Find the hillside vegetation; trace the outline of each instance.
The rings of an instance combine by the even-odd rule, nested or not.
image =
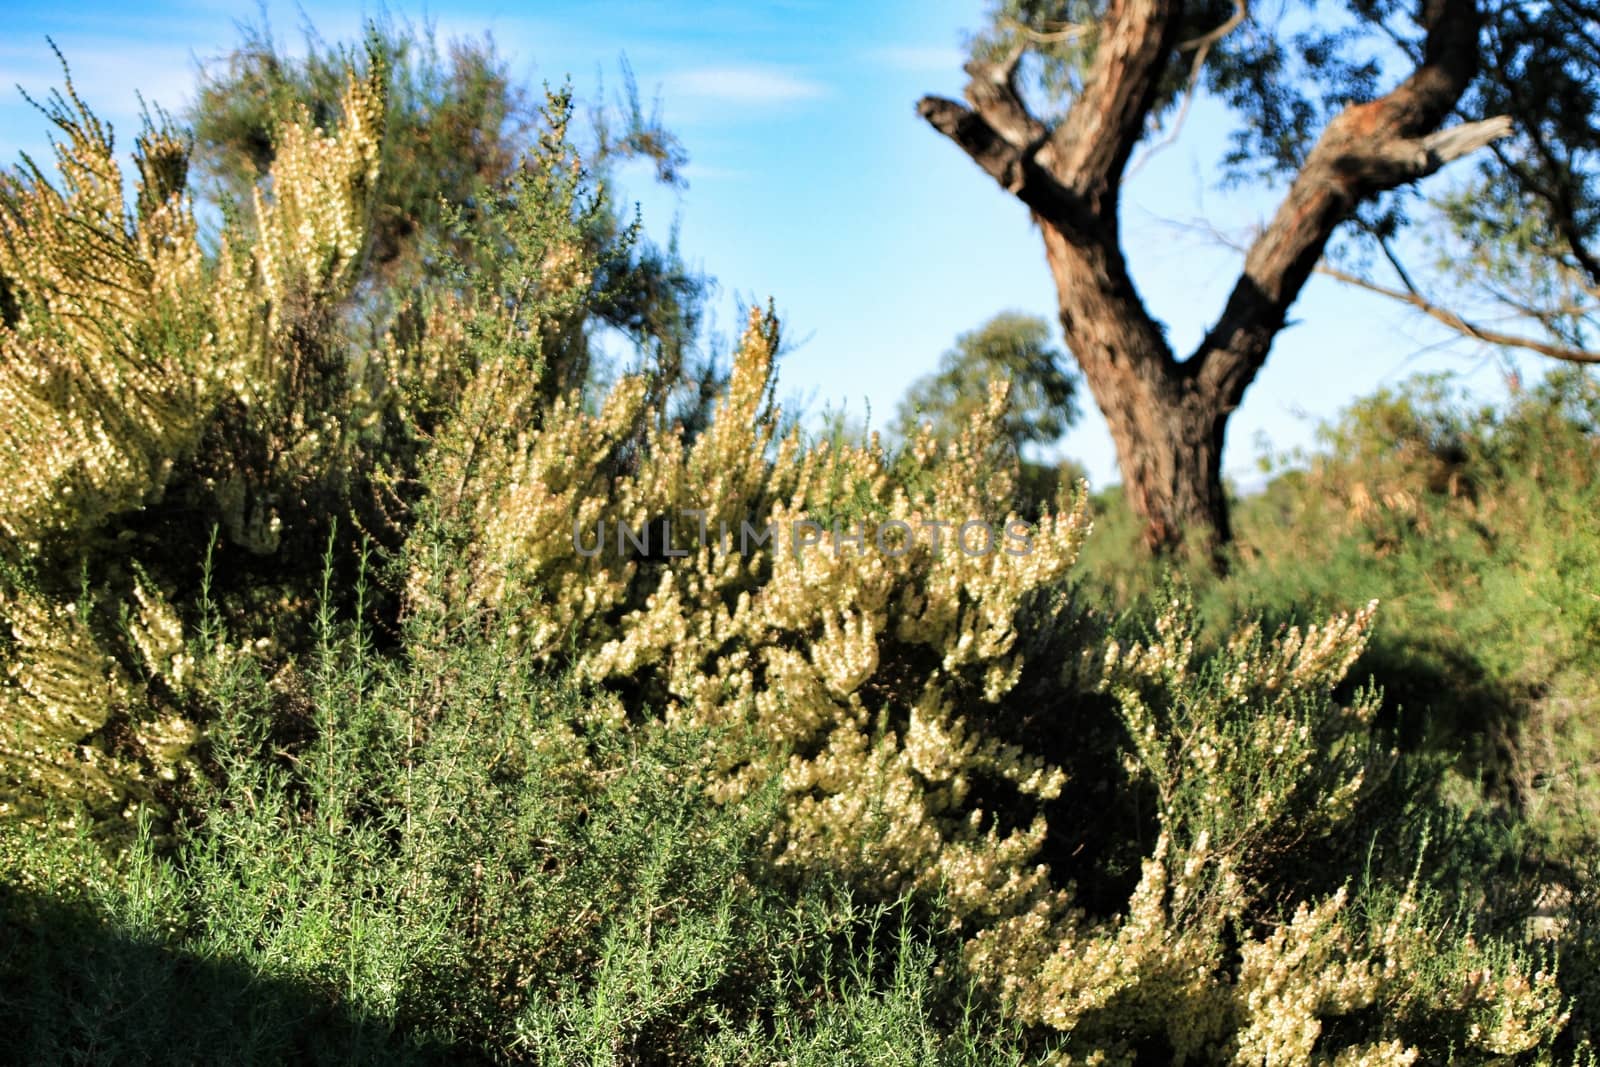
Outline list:
[[[0,187],[0,531],[0,1025],[24,1062],[1154,1063],[1337,1064],[1591,1062],[1600,990],[1592,856],[1600,536],[1594,525],[1597,387],[1583,375],[1559,375],[1498,411],[1466,409],[1440,381],[1370,398],[1239,509],[1241,553],[1227,579],[1170,573],[1137,557],[1118,501],[1068,486],[1051,509],[1024,508],[1002,381],[960,427],[895,444],[794,429],[772,399],[780,323],[756,308],[703,421],[669,416],[678,368],[652,365],[567,389],[545,348],[599,293],[590,227],[604,205],[569,136],[570,99],[550,97],[531,153],[473,217],[452,216],[472,260],[372,328],[350,305],[373,218],[389,84],[379,55],[347,78],[336,122],[289,115],[248,208],[213,249],[199,239],[182,135],[153,125],[138,139],[132,206],[106,132],[70,90],[49,111],[61,131],[56,174],[24,170]],[[589,543],[595,532],[665,530],[652,551]],[[992,532],[982,553],[957,541],[967,522]],[[743,525],[779,531],[763,545],[739,543]]]

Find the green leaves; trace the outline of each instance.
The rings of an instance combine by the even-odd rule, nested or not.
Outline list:
[[[960,434],[987,403],[989,382],[999,380],[1011,383],[1010,405],[1002,421],[1002,433],[1018,453],[1027,445],[1053,445],[1077,419],[1077,378],[1065,354],[1052,343],[1054,329],[1042,318],[1015,312],[1001,312],[976,329],[959,336],[954,347],[941,358],[939,370],[912,383],[898,411],[896,428],[903,438],[913,438],[921,425],[929,422],[938,436],[949,439]]]

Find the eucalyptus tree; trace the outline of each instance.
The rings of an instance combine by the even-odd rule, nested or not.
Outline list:
[[[1478,153],[1491,183],[1538,155],[1541,140],[1560,147],[1591,123],[1551,123],[1573,79],[1552,74],[1558,58],[1593,44],[1595,21],[1582,4],[1571,23],[1588,35],[1576,43],[1542,32],[1546,56],[1512,80],[1501,55],[1512,20],[1537,21],[1548,4],[1489,4],[1484,0],[1346,0],[1342,3],[1253,5],[1246,0],[1003,0],[973,44],[963,101],[926,95],[917,112],[1030,210],[1055,284],[1064,339],[1113,435],[1128,499],[1144,523],[1144,541],[1155,550],[1197,549],[1222,566],[1231,530],[1220,462],[1228,421],[1262,368],[1296,298],[1335,240],[1390,240],[1418,214],[1406,190],[1456,160]],[[1122,192],[1136,148],[1174,134],[1194,93],[1207,92],[1230,107],[1238,126],[1224,157],[1230,178],[1280,183],[1285,188],[1270,219],[1249,242],[1238,278],[1209,331],[1191,353],[1176,353],[1130,273],[1121,238]],[[1565,176],[1560,158],[1531,172]],[[1563,192],[1553,190],[1546,203],[1559,206]]]

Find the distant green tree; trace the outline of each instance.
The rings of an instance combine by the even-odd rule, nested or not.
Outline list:
[[[1065,354],[1052,343],[1052,330],[1045,318],[1014,311],[998,313],[981,326],[958,337],[954,347],[943,355],[938,370],[913,382],[898,410],[896,428],[901,436],[909,437],[926,422],[941,436],[957,435],[985,405],[989,381],[1004,380],[1011,382],[1011,406],[1004,422],[1006,435],[1020,453],[1026,445],[1050,445],[1059,439],[1076,419],[1077,382]]]
[[[898,408],[894,428],[898,437],[908,440],[926,423],[941,437],[957,436],[985,406],[990,381],[1003,380],[1011,383],[1010,407],[1003,421],[1003,436],[1018,463],[1021,501],[1026,510],[1035,511],[1053,501],[1062,485],[1078,481],[1084,473],[1076,464],[1038,462],[1027,457],[1028,446],[1047,446],[1056,443],[1076,420],[1078,382],[1067,355],[1053,343],[1053,329],[1043,317],[1008,310],[994,316],[978,328],[961,334],[942,358],[938,370],[913,382]]]

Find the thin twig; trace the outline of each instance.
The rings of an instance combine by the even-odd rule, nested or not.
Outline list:
[[[1055,29],[1037,30],[1009,16],[1005,16],[1003,20],[1009,27],[1023,34],[1035,43],[1045,44],[1062,43],[1069,43],[1084,35],[1090,27],[1086,24],[1057,22],[1053,24]],[[1053,25],[1047,21],[1046,26]]]
[[[1547,343],[1536,339],[1482,327],[1433,302],[1414,290],[1397,289],[1380,284],[1322,262],[1316,267],[1317,272],[1349,285],[1398,301],[1414,308],[1463,335],[1488,344],[1525,350],[1568,362],[1584,364],[1600,364],[1600,352]]]

